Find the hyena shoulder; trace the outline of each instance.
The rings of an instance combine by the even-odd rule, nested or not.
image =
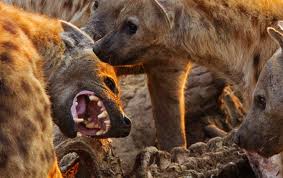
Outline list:
[[[16,22],[12,19],[17,18],[8,13],[0,17],[0,109],[0,121],[1,125],[0,132],[0,177],[31,177],[40,178],[45,177],[49,174],[52,177],[60,177],[60,173],[57,168],[56,160],[52,142],[52,123],[50,106],[50,102],[45,90],[43,76],[43,72],[41,68],[41,58],[27,34],[30,30],[28,24],[26,27],[27,22]],[[1,12],[5,8],[10,8],[0,3]]]

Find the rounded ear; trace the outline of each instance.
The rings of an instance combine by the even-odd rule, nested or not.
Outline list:
[[[269,35],[279,44],[282,49],[283,47],[283,33],[281,32],[280,32],[274,28],[272,27],[268,27],[267,30]]]
[[[61,20],[60,20],[62,27],[64,31],[60,35],[65,44],[69,47],[75,47],[76,45],[83,44],[94,44],[94,42],[91,37],[74,25],[68,22]]]
[[[169,26],[169,29],[172,29],[174,25],[175,15],[174,9],[174,5],[172,4],[168,4],[170,3],[166,0],[153,0],[153,1],[156,6],[160,11],[163,15],[164,16],[168,26]]]

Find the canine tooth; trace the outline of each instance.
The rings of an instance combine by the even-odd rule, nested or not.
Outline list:
[[[105,120],[104,122],[107,126],[108,123],[110,126],[110,120]]]
[[[78,123],[84,122],[84,119],[80,118],[74,118],[74,120],[77,124]]]
[[[99,130],[96,134],[98,136],[104,134],[104,131],[103,130]]]
[[[75,102],[75,106],[79,105],[78,104],[78,102]]]
[[[98,117],[99,119],[104,118],[108,116],[108,113],[105,111],[104,111],[98,115]]]
[[[92,101],[98,101],[99,99],[99,98],[93,95],[89,96],[89,99]]]
[[[82,135],[82,133],[78,132],[77,133],[77,137],[81,137]]]
[[[97,104],[99,107],[103,107],[103,102],[102,101],[98,101]]]

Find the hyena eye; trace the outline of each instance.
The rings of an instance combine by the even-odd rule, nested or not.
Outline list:
[[[264,96],[258,95],[256,96],[255,97],[255,105],[261,109],[262,110],[264,110],[266,107],[266,100]]]
[[[137,25],[130,21],[128,21],[127,24],[127,32],[131,35],[135,34],[138,28]]]
[[[118,90],[115,83],[113,79],[109,77],[105,77],[104,82],[109,89],[114,93],[117,94],[118,92]]]
[[[97,0],[95,2],[94,0],[93,9],[93,10],[97,9],[99,6],[99,4]]]

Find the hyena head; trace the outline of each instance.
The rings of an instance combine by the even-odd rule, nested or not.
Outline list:
[[[174,20],[174,12],[170,13],[175,6],[172,2],[160,0],[130,0],[124,6],[120,12],[115,22],[113,30],[95,43],[93,50],[102,61],[115,65],[136,64],[140,62],[157,57],[159,58],[166,54],[170,47],[164,41],[172,28]]]
[[[283,151],[283,82],[283,51],[282,53],[283,45],[283,22],[278,22],[282,24],[282,28],[275,29],[271,27],[268,28],[268,32],[272,38],[280,44],[280,49],[268,60],[263,69],[261,73],[254,92],[252,105],[248,113],[244,122],[239,129],[235,135],[234,139],[237,144],[242,147],[250,151],[257,152],[263,156],[268,157]]]
[[[92,37],[95,42],[107,34],[108,32],[112,31],[114,27],[114,23],[120,13],[120,12],[124,6],[125,2],[125,0],[95,0],[92,7],[92,14],[87,24],[82,29]]]
[[[49,77],[48,82],[48,92],[51,97],[54,121],[65,135],[69,137],[75,137],[78,132],[87,136],[102,138],[109,137],[124,137],[129,134],[131,127],[131,122],[124,113],[121,107],[119,97],[119,91],[117,85],[117,80],[113,68],[107,64],[100,61],[99,60],[92,51],[93,40],[83,32],[74,26],[66,22],[61,22],[65,31],[61,35],[62,39],[65,43],[66,50],[64,58],[52,72]]]

